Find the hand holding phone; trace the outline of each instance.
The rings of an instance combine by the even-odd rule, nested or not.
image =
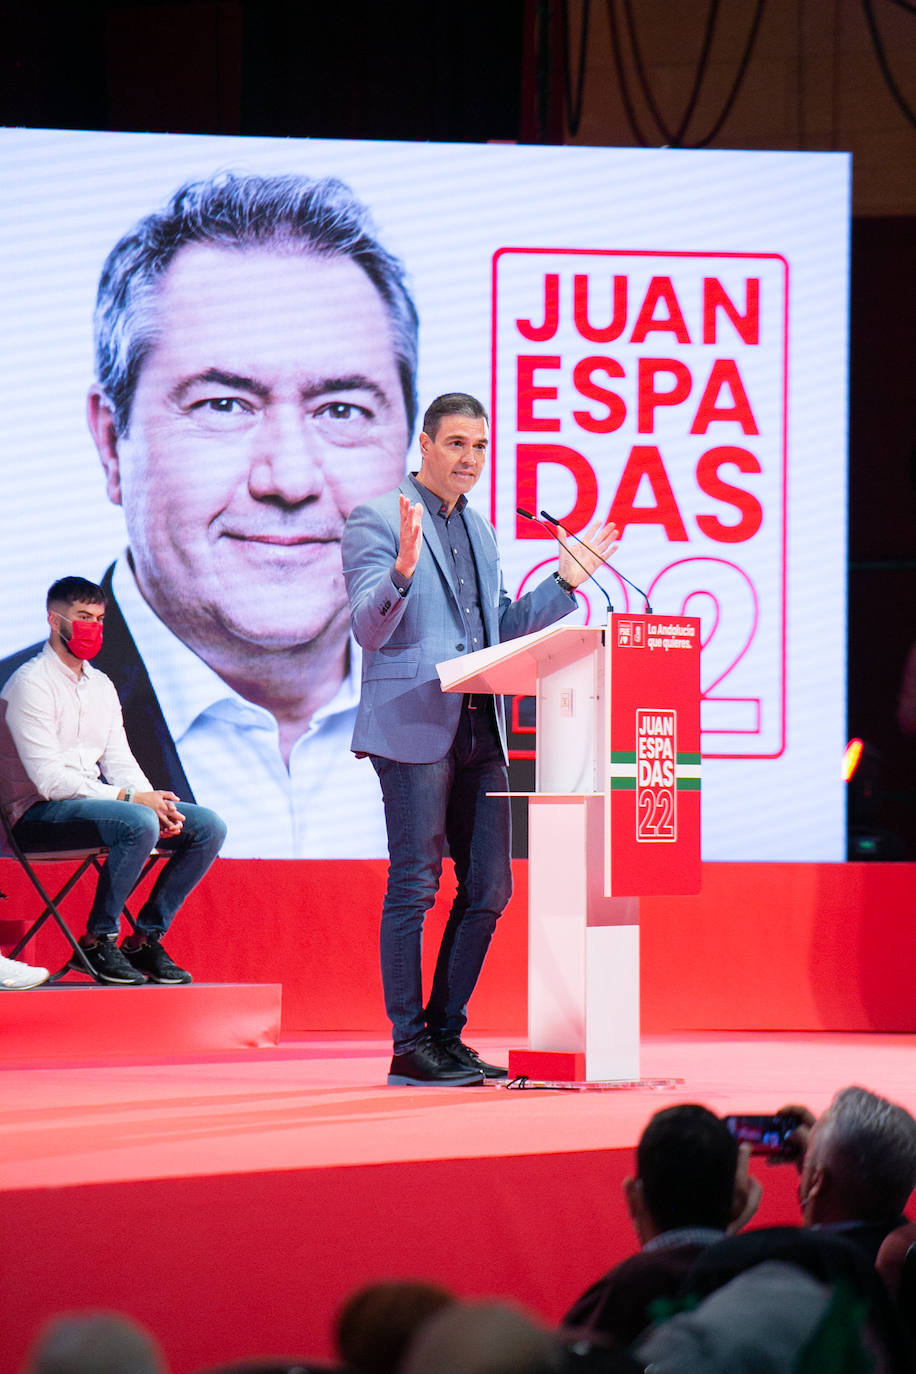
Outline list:
[[[739,1143],[748,1143],[752,1155],[764,1156],[773,1161],[793,1159],[797,1151],[790,1139],[802,1123],[801,1115],[794,1112],[781,1112],[769,1115],[732,1115],[724,1118],[726,1127]]]

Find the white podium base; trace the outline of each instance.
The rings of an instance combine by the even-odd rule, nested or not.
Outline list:
[[[586,1081],[629,1080],[639,1079],[639,900],[603,896],[603,796],[574,794],[565,796],[531,795],[529,803],[529,1050],[584,1055]]]

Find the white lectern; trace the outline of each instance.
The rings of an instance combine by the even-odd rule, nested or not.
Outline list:
[[[535,792],[527,794],[529,803],[529,1055],[512,1056],[520,1060],[542,1055],[539,1071],[517,1069],[539,1078],[584,1077],[586,1081],[630,1080],[639,1078],[639,896],[654,891],[699,890],[699,624],[681,617],[676,626],[658,624],[658,617],[614,615],[607,629],[560,625],[437,665],[443,691],[536,696],[538,741]],[[655,629],[682,630],[681,636],[650,634]],[[665,860],[652,863],[652,849]]]

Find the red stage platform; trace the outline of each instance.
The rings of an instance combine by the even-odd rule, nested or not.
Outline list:
[[[19,1374],[27,1347],[43,1319],[64,1308],[101,1306],[130,1312],[158,1335],[176,1374],[251,1355],[327,1356],[332,1315],[358,1284],[390,1276],[425,1276],[464,1294],[509,1294],[553,1322],[586,1285],[635,1246],[619,1188],[640,1131],[653,1110],[682,1099],[703,1102],[715,1111],[771,1111],[792,1100],[820,1111],[839,1087],[857,1081],[916,1110],[916,872],[913,865],[705,865],[700,896],[642,900],[642,1075],[685,1080],[672,1091],[514,1092],[499,1088],[412,1090],[384,1087],[388,1050],[378,974],[376,937],[384,864],[218,861],[186,905],[168,944],[176,959],[212,982],[178,989],[44,988],[0,995],[1,1374]],[[526,1044],[527,867],[515,864],[516,887],[471,1006],[470,1041],[492,1057]],[[0,860],[4,948],[17,937],[36,897],[10,862]],[[797,1220],[796,1174],[786,1167],[763,1169],[763,1224]],[[53,932],[30,959],[56,966],[65,957]],[[444,900],[430,918],[433,947],[444,918]],[[276,1043],[282,982],[284,1035]]]
[[[0,998],[0,1064],[56,1060],[137,1058],[153,1049],[163,1055],[276,1046],[279,1037],[281,1013],[281,987],[276,984],[196,984],[189,986],[100,987],[86,980],[41,986],[30,995],[12,994]]]
[[[60,1059],[4,1067],[0,1159],[3,1273],[1,1374],[19,1374],[26,1349],[43,1319],[64,1308],[107,1307],[131,1313],[161,1338],[174,1374],[249,1355],[327,1356],[332,1314],[354,1286],[383,1277],[420,1275],[467,1295],[510,1295],[553,1322],[586,1285],[635,1246],[619,1186],[632,1165],[632,1146],[650,1113],[679,1100],[701,1101],[716,1111],[774,1110],[790,1099],[821,1110],[840,1085],[862,1082],[916,1110],[916,1037],[902,1035],[697,1033],[645,1039],[641,1067],[646,1077],[684,1079],[669,1091],[515,1092],[498,1087],[422,1090],[386,1088],[387,1044],[371,1037],[297,1038],[269,1048],[165,1056],[136,1054],[132,1060]],[[758,1169],[764,1185],[761,1224],[797,1221],[795,1170],[784,1166]],[[37,990],[2,999],[56,1003],[80,1009],[87,993]],[[519,1041],[483,1039],[477,1045],[495,1058]]]

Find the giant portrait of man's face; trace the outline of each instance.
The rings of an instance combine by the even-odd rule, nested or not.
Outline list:
[[[416,413],[417,317],[401,264],[379,242],[366,208],[338,178],[224,172],[182,185],[165,205],[142,218],[113,246],[101,271],[95,311],[95,381],[89,389],[88,418],[111,502],[123,510],[128,547],[109,574],[113,606],[101,667],[112,676],[122,698],[129,737],[150,779],[220,810],[230,826],[226,852],[240,857],[375,857],[385,852],[381,802],[373,771],[348,751],[359,684],[359,654],[351,638],[340,547],[344,524],[354,505],[399,484]]]
[[[340,540],[345,520],[356,502],[396,485],[403,473],[409,430],[388,312],[374,284],[353,260],[268,245],[245,249],[193,244],[180,249],[154,295],[154,344],[142,363],[124,431],[119,435],[111,406],[98,384],[90,394],[90,422],[105,469],[109,498],[123,507],[138,587],[159,618],[220,673],[243,682],[259,652],[269,653],[310,645],[341,653],[348,637],[348,613],[340,562]]]

